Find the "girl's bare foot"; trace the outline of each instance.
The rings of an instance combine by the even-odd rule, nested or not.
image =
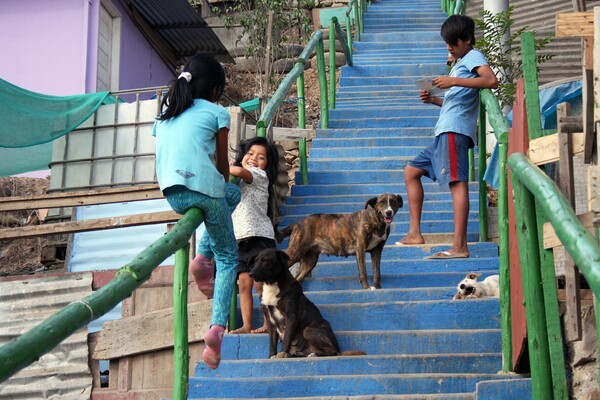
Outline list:
[[[409,233],[402,239],[394,244],[399,246],[406,245],[415,245],[424,244],[425,242],[423,236],[420,234],[411,234]]]
[[[268,333],[268,326],[265,325],[261,327],[250,331],[252,332],[250,333],[255,334]]]
[[[232,334],[247,334],[251,333],[252,330],[251,327],[243,326],[229,333]]]

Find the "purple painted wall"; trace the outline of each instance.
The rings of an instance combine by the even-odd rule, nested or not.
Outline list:
[[[0,78],[29,90],[52,95],[65,95],[95,92],[98,32],[98,20],[100,0],[30,0],[4,1],[0,1]],[[111,3],[121,16],[121,25],[119,86],[120,90],[164,85],[174,77],[166,65],[130,19],[119,0],[113,0]]]

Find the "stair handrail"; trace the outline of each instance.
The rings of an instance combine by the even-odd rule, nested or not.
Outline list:
[[[512,342],[510,278],[509,239],[508,214],[508,195],[507,172],[508,137],[509,125],[501,110],[498,100],[490,89],[481,89],[480,94],[480,109],[478,143],[479,158],[478,173],[480,229],[480,241],[488,241],[487,200],[487,187],[484,177],[486,166],[486,161],[484,156],[486,147],[486,115],[498,143],[498,226],[499,248],[500,302],[501,333],[502,341],[502,372],[509,372],[512,368]]]
[[[107,313],[122,301],[131,295],[133,291],[149,279],[155,268],[172,254],[176,253],[175,276],[185,276],[182,286],[187,287],[187,253],[186,248],[189,244],[189,240],[197,228],[204,221],[204,214],[200,209],[192,208],[181,217],[172,230],[143,250],[128,264],[119,269],[112,280],[106,285],[80,300],[71,303],[28,331],[0,346],[0,383],[37,360],[77,330]],[[182,324],[187,325],[187,298],[182,297],[179,310],[174,310],[176,327],[178,324],[177,315],[183,315],[185,320]],[[187,329],[175,335],[175,348],[187,346]],[[187,377],[190,359],[186,358],[179,364],[175,364],[175,371]],[[174,387],[174,398],[184,399],[187,395],[175,395],[175,389],[188,391],[176,381]],[[187,378],[183,382],[187,385]],[[177,262],[178,257],[181,262]]]
[[[332,18],[329,30],[330,38],[330,57],[331,104],[329,100],[325,63],[323,34],[321,30],[314,31],[311,38],[298,58],[293,68],[284,78],[263,110],[256,124],[256,135],[262,137],[266,137],[267,128],[276,112],[283,103],[295,80],[298,93],[298,128],[305,129],[304,73],[306,60],[316,51],[317,67],[320,95],[320,127],[326,129],[329,125],[329,108],[335,108],[335,91],[336,73],[335,46],[336,32],[338,32],[337,39],[341,43],[346,59],[347,65],[352,65],[351,24],[349,14],[353,8],[355,15],[355,31],[358,39],[362,28],[363,11],[367,8],[364,0],[359,4],[358,0],[351,0],[346,11],[346,35],[343,31],[336,17]],[[308,184],[306,138],[300,138],[299,143],[300,173],[302,184]]]
[[[596,320],[599,321],[600,271],[600,245],[580,221],[568,201],[553,181],[526,156],[521,153],[513,153],[508,160],[516,205],[520,204],[520,209],[516,210],[519,238],[519,253],[522,261],[530,260],[530,265],[525,265],[532,270],[530,274],[536,274],[531,278],[544,282],[539,270],[541,265],[539,252],[543,245],[539,243],[536,212],[540,210],[551,224],[557,236],[582,273],[594,294],[596,314]],[[533,324],[532,330],[540,333],[534,340],[536,344],[545,345],[545,351],[536,351],[530,354],[532,375],[532,388],[534,398],[569,398],[562,373],[560,385],[554,382],[554,367],[550,375],[547,367],[553,362],[548,355],[548,340],[543,344],[549,324],[544,317],[550,311],[544,301],[546,290],[545,284],[543,292],[526,295],[527,309],[535,309],[527,315],[528,324]],[[556,290],[555,278],[550,282],[546,282],[551,290]],[[557,373],[564,372],[564,365],[558,365]],[[531,313],[536,315],[535,321],[530,320]],[[553,269],[550,275],[554,276]]]

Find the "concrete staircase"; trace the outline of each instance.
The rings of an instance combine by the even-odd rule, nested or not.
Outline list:
[[[478,243],[477,183],[471,184],[471,211],[468,228],[471,258],[459,260],[423,260],[424,256],[448,247],[453,229],[452,203],[448,189],[425,180],[425,202],[422,227],[429,245],[399,247],[392,245],[408,230],[408,203],[400,210],[393,221],[391,234],[383,253],[381,290],[364,290],[360,287],[355,259],[323,256],[311,276],[303,282],[304,291],[331,323],[342,350],[364,350],[367,356],[287,359],[268,359],[268,335],[226,335],[223,343],[222,362],[218,370],[210,370],[200,361],[189,383],[189,398],[390,399],[531,399],[530,380],[498,373],[501,368],[501,342],[498,299],[452,301],[458,283],[468,272],[479,271],[485,276],[498,273],[498,249],[495,243]],[[330,112],[330,128],[318,130],[309,157],[309,185],[295,185],[282,210],[284,226],[313,213],[348,213],[363,208],[366,200],[383,192],[400,193],[407,201],[403,178],[403,166],[432,140],[432,130],[440,109],[420,103],[414,79],[444,73],[447,52],[438,31],[445,18],[438,0],[381,0],[370,5],[365,17],[365,29],[360,42],[355,42],[354,66],[342,68],[336,108]],[[262,324],[262,317],[255,297],[255,326]]]

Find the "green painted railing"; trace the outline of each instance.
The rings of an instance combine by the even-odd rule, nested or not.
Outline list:
[[[323,34],[320,30],[315,31],[290,72],[286,75],[262,112],[256,125],[257,129],[257,136],[266,137],[266,130],[277,110],[285,100],[294,82],[296,82],[298,93],[298,127],[304,129],[305,127],[304,71],[306,60],[316,51],[317,68],[320,93],[320,116],[321,128],[328,128],[329,122],[329,109],[335,108],[336,75],[335,40],[339,40],[345,55],[347,65],[352,65],[352,27],[350,15],[353,9],[355,20],[355,30],[358,40],[362,29],[362,23],[363,15],[366,10],[366,1],[351,0],[347,6],[346,15],[346,32],[345,35],[336,17],[332,18],[329,29],[330,46],[329,51],[329,94],[325,64]],[[299,142],[301,184],[308,184],[308,178],[306,144],[306,139],[302,138]]]
[[[205,217],[200,209],[192,208],[175,224],[173,229],[141,252],[132,262],[119,269],[112,280],[105,286],[79,301],[70,304],[30,330],[6,343],[0,347],[0,382],[4,381],[17,372],[34,362],[76,331],[96,319],[107,313],[122,301],[131,295],[133,291],[150,278],[152,271],[172,254],[176,253],[175,272],[175,284],[174,296],[176,301],[174,313],[175,335],[175,379],[173,399],[187,399],[187,377],[189,365],[189,357],[186,350],[188,345],[187,332],[187,295],[183,296],[187,290],[188,246],[190,238]]]
[[[548,309],[547,295],[556,291],[556,285],[553,266],[549,276],[544,276],[547,272],[540,259],[540,252],[544,251],[542,240],[537,228],[537,215],[541,212],[551,223],[558,237],[587,281],[595,296],[597,311],[599,305],[597,300],[600,295],[600,247],[597,241],[579,221],[569,203],[549,177],[521,153],[515,153],[508,159],[508,165],[511,169],[519,238],[519,250],[523,271],[530,354],[533,398],[568,399],[564,364],[560,365],[554,357],[562,358],[563,341],[561,335],[551,335],[551,327],[560,331],[560,322],[558,318],[558,304],[551,305],[553,309]],[[559,354],[555,354],[549,341],[557,342]],[[548,317],[555,314],[553,320]]]
[[[485,161],[486,137],[486,112],[491,126],[498,143],[498,163],[499,182],[498,193],[498,221],[500,276],[500,288],[502,347],[502,372],[509,372],[512,368],[512,345],[510,276],[508,213],[508,194],[506,161],[508,152],[508,138],[509,126],[502,113],[497,99],[490,89],[482,89],[480,93],[480,111],[478,143],[479,159],[479,204],[480,226],[480,241],[487,241],[488,224],[487,217],[487,187],[483,178],[486,166]]]

